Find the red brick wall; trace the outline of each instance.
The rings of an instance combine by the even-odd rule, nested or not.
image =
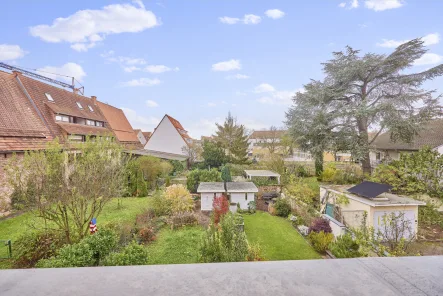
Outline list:
[[[8,210],[10,204],[10,200],[9,197],[12,192],[12,190],[7,182],[6,178],[6,174],[4,168],[13,155],[12,153],[6,153],[8,154],[0,153],[0,216],[7,214],[7,210]],[[24,154],[22,153],[16,153],[17,157],[22,158],[23,158]]]

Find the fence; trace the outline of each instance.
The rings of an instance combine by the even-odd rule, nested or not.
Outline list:
[[[11,240],[0,240],[0,259],[8,259],[12,257],[12,247]]]

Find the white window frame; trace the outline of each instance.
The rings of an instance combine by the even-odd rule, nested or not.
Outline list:
[[[95,126],[96,124],[97,123],[93,120],[86,119],[86,125],[91,126]]]
[[[83,110],[83,107],[80,102],[76,102],[77,105],[79,109]]]
[[[89,110],[92,112],[94,112],[94,110],[89,104],[88,106]]]
[[[45,95],[48,100],[49,101],[54,102],[54,100],[50,94],[49,93],[45,93]]]

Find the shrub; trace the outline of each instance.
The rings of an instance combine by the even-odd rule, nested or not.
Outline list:
[[[288,217],[288,216],[291,212],[291,207],[287,199],[279,198],[275,201],[275,202],[273,206],[275,208],[275,212],[277,216],[284,217]]]
[[[224,182],[232,182],[232,179],[231,174],[229,168],[230,167],[224,166],[223,166],[221,170],[221,177]]]
[[[259,248],[256,247],[252,250],[250,250],[245,233],[239,228],[234,214],[230,213],[223,216],[219,224],[219,225],[212,224],[203,238],[200,248],[200,262],[239,262],[248,260],[248,258],[253,258],[260,257],[259,253]]]
[[[326,233],[332,233],[332,230],[329,224],[329,221],[323,218],[318,218],[314,220],[309,228],[309,232],[317,232],[317,233],[322,231]]]
[[[137,234],[137,237],[141,244],[146,244],[156,240],[156,231],[154,227],[152,226],[145,226],[141,228],[140,229]]]
[[[228,213],[229,211],[229,207],[230,205],[228,200],[225,196],[221,196],[215,197],[213,201],[213,223],[218,224],[222,216]]]
[[[183,226],[190,225],[194,225],[198,224],[198,220],[194,213],[186,212],[184,213],[180,213],[176,214],[171,217],[171,221],[172,225],[171,224],[172,229],[175,229]]]
[[[359,251],[360,246],[359,245],[352,237],[351,233],[347,233],[345,234],[340,236],[336,238],[334,242],[330,244],[330,249],[333,255],[338,258],[354,258],[361,257],[362,255]]]
[[[169,201],[167,201],[164,197],[163,192],[159,191],[156,191],[153,196],[152,198],[151,207],[157,217],[168,215],[171,211],[171,207]]]
[[[141,225],[150,223],[152,219],[156,217],[156,215],[154,209],[150,208],[149,208],[142,213],[137,215],[135,221],[136,225]]]
[[[276,185],[278,184],[278,180],[276,180],[266,177],[253,177],[251,180],[257,187],[262,186],[267,186]]]
[[[194,204],[192,197],[189,191],[181,184],[177,185],[174,184],[166,188],[164,196],[165,199],[170,206],[171,214],[173,214],[192,211]]]
[[[322,173],[321,172],[320,179],[324,182],[332,182],[336,173],[337,170],[335,164],[333,163],[329,163],[325,165],[325,166]]]
[[[309,175],[309,174],[306,168],[302,165],[298,165],[295,169],[295,173],[297,177],[308,177]]]
[[[187,179],[187,187],[190,192],[195,193],[196,193],[198,186],[199,182],[218,182],[222,181],[220,172],[216,169],[214,168],[210,170],[201,169],[197,169],[193,170],[188,174]]]
[[[326,233],[323,231],[319,231],[321,232],[313,232],[309,233],[308,238],[310,241],[312,246],[317,252],[324,253],[328,248],[330,244],[333,240],[335,236],[331,233]]]
[[[48,231],[26,233],[14,241],[13,255],[14,265],[15,268],[32,268],[40,260],[49,258],[55,255],[58,249],[62,247],[65,242],[64,236],[57,232],[48,230]]]
[[[295,199],[297,201],[301,201],[307,204],[312,204],[319,194],[311,188],[302,178],[293,178],[292,175],[289,181],[287,186],[286,184],[286,186],[285,193],[291,198]]]
[[[83,239],[79,242],[74,244],[65,246],[58,251],[56,256],[49,259],[45,259],[41,260],[37,263],[37,267],[43,267],[47,268],[52,267],[77,267],[98,266],[101,262],[112,250],[116,248],[118,240],[118,236],[112,229],[102,228],[100,231]]]
[[[248,211],[251,213],[255,213],[256,211],[256,206],[257,206],[255,201],[250,201],[248,204]]]
[[[330,163],[326,165],[326,166],[321,176],[321,180],[324,182],[328,182],[336,184],[351,184],[360,183],[363,179],[363,173],[361,168],[357,165],[347,165],[342,169],[337,169],[334,163]]]
[[[106,266],[116,266],[139,265],[144,265],[148,263],[148,250],[144,247],[138,244],[133,240],[129,245],[124,248],[121,252],[116,253],[112,253],[105,259],[104,264]]]
[[[443,215],[438,211],[436,206],[430,203],[427,203],[426,206],[420,206],[418,212],[418,220],[420,224],[427,225],[438,225],[443,228]]]
[[[171,160],[170,162],[172,166],[173,167],[172,172],[173,175],[177,175],[181,173],[185,168],[184,164],[181,162],[177,160]]]

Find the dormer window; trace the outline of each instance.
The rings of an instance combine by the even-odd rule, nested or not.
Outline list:
[[[54,100],[50,94],[49,93],[45,93],[46,98],[47,96],[48,101],[54,102]]]
[[[83,105],[82,107],[81,103],[77,102],[76,103],[79,109],[83,109]]]
[[[89,105],[88,106],[89,110],[92,112],[94,112],[93,108]]]

